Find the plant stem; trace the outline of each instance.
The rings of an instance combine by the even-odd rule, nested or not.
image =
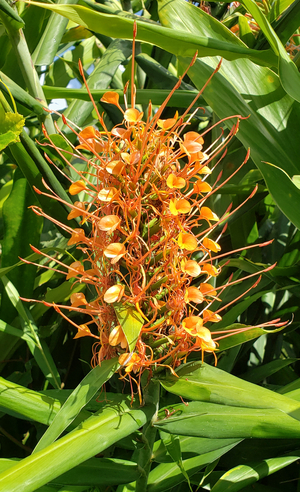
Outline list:
[[[152,425],[157,419],[157,414],[159,405],[160,385],[157,381],[151,380],[144,390],[144,400],[145,404],[154,404],[155,408],[151,419],[144,425],[142,433],[144,445],[139,452],[137,463],[141,474],[136,483],[135,492],[146,492],[149,472],[150,472],[151,460],[156,433],[156,428]]]

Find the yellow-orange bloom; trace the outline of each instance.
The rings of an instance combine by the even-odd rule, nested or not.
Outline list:
[[[192,260],[183,260],[181,263],[181,270],[189,275],[193,277],[195,277],[199,276],[201,272],[201,268],[199,264],[196,261]]]
[[[87,336],[93,336],[90,330],[86,324],[85,324],[78,326],[78,333],[74,336],[74,340],[75,339]]]
[[[199,287],[201,292],[204,294],[202,295],[206,295],[214,297],[217,295],[217,291],[213,288],[213,286],[208,283],[201,283]]]
[[[141,359],[139,355],[135,353],[131,354],[129,353],[125,353],[119,356],[119,362],[123,367],[125,364],[125,370],[126,374],[132,372],[130,371],[137,372],[140,367],[139,361],[140,363]]]
[[[212,191],[212,189],[210,185],[204,181],[203,181],[200,179],[198,179],[194,184],[193,189],[195,193],[208,193]]]
[[[204,299],[203,293],[197,287],[191,286],[186,289],[184,298],[186,302],[202,303]]]
[[[107,258],[111,258],[111,263],[114,264],[123,256],[125,255],[126,251],[124,244],[118,243],[112,243],[104,250],[104,254]]]
[[[197,239],[193,235],[186,233],[180,233],[178,237],[178,244],[180,248],[185,249],[189,251],[192,251],[196,249],[198,245]]]
[[[71,305],[74,307],[82,306],[83,305],[87,305],[88,303],[83,293],[72,293],[70,297]]]
[[[100,100],[102,102],[115,105],[115,106],[119,107],[119,94],[115,92],[109,91],[104,94]]]
[[[185,187],[186,183],[185,179],[181,177],[177,177],[175,174],[171,173],[168,177],[166,182],[167,186],[171,189],[181,189]]]
[[[115,285],[114,285],[107,290],[104,295],[104,301],[108,303],[110,303],[119,302],[123,296],[125,287],[123,285],[117,284]]]
[[[75,195],[84,190],[87,190],[86,183],[82,180],[78,180],[70,186],[69,191],[69,192],[71,195]]]
[[[190,212],[191,208],[191,206],[187,199],[182,199],[178,200],[176,199],[171,199],[169,206],[170,212],[171,210],[172,215],[176,216],[180,213],[186,214]]]
[[[218,221],[219,219],[219,218],[210,208],[206,207],[201,207],[200,212],[200,218],[204,218],[205,219],[209,222],[210,221]]]
[[[219,252],[221,249],[220,245],[214,241],[208,238],[204,238],[202,241],[202,246],[203,244],[204,248],[210,251],[217,252]]]
[[[120,325],[119,325],[112,329],[112,330],[109,335],[109,344],[112,346],[116,346],[120,344],[122,349],[126,349],[128,346],[127,340],[122,328]]]
[[[68,273],[66,277],[67,280],[71,278],[77,277],[78,274],[84,274],[84,267],[81,263],[80,261],[76,261],[72,263],[71,264],[68,269]]]
[[[191,334],[195,336],[196,336],[198,332],[203,326],[203,321],[201,317],[197,316],[191,316],[184,318],[182,321],[182,325],[185,330],[186,331]]]
[[[78,209],[72,209],[67,218],[69,220],[80,216],[84,214],[85,210],[85,206],[84,202],[76,201],[74,204],[74,206]]]
[[[143,116],[143,112],[138,111],[136,108],[129,108],[131,109],[127,109],[124,114],[124,119],[129,123],[133,124],[141,120]]]
[[[76,228],[72,230],[74,231],[73,232],[67,244],[70,245],[76,244],[80,242],[84,241],[85,237],[84,229]]]
[[[108,172],[113,175],[117,176],[121,174],[123,169],[125,165],[123,161],[119,160],[113,160],[107,164],[105,168],[107,172]]]
[[[99,229],[103,231],[111,233],[112,232],[117,228],[121,221],[121,220],[118,216],[114,215],[107,215],[99,220],[98,225]]]
[[[206,321],[214,322],[218,322],[222,320],[222,317],[216,313],[208,309],[203,311],[203,322],[208,322]]]
[[[104,187],[98,194],[98,198],[100,201],[109,202],[113,200],[116,196],[118,192],[118,191],[115,187],[111,187],[106,189]]]
[[[178,118],[178,112],[177,110],[173,118],[169,118],[164,120],[160,119],[157,122],[157,126],[162,129],[167,130],[173,127],[175,124]]]
[[[215,266],[208,263],[204,263],[206,264],[201,264],[202,272],[214,277],[218,275],[219,271],[218,270]]]

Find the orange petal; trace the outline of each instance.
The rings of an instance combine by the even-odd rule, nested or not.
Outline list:
[[[157,126],[162,129],[167,130],[173,127],[175,124],[178,118],[178,111],[175,112],[174,118],[170,118],[163,120],[159,119],[157,122]]]
[[[127,109],[124,114],[124,118],[127,122],[131,123],[135,123],[141,120],[143,116],[143,112],[138,111],[136,108],[129,108],[131,109]]]
[[[214,241],[208,238],[204,238],[202,241],[202,244],[207,250],[215,252],[219,252],[221,249],[220,245]]]
[[[126,251],[124,244],[118,243],[112,243],[104,250],[104,254],[107,258],[111,258],[111,263],[113,264],[117,262],[121,257],[125,255]]]
[[[76,244],[85,240],[85,234],[83,229],[77,228],[75,229],[74,229],[70,239],[69,240],[67,244],[70,245]]]
[[[105,292],[104,297],[104,301],[108,303],[110,303],[119,302],[123,296],[125,287],[122,285],[118,284],[111,287]]]
[[[217,268],[214,266],[208,263],[201,265],[202,271],[202,273],[205,273],[209,275],[210,276],[216,277],[217,276],[219,272]]]
[[[197,132],[191,131],[186,133],[185,133],[183,138],[185,143],[186,143],[189,141],[196,142],[203,145],[204,141],[203,137],[198,134]]]
[[[96,131],[94,127],[93,126],[89,126],[87,127],[79,133],[79,139],[81,142],[82,138],[83,140],[92,139],[96,138]]]
[[[169,188],[172,189],[176,188],[177,189],[181,189],[185,187],[186,183],[185,179],[181,177],[178,177],[172,173],[168,176],[166,183]]]
[[[111,91],[112,92],[107,92],[104,94],[100,100],[102,102],[115,105],[115,106],[119,107],[119,94]]]
[[[120,343],[122,348],[127,348],[128,345],[126,337],[120,325],[118,325],[112,330],[109,336],[109,344],[112,346],[116,346]]]
[[[196,335],[199,329],[202,328],[203,324],[203,319],[197,316],[190,316],[185,318],[182,321],[182,325],[185,330],[189,333],[193,335]]]
[[[84,214],[85,210],[85,206],[84,202],[76,201],[73,205],[77,208],[72,209],[67,218],[69,220],[80,216]],[[80,210],[77,210],[78,209]]]
[[[205,219],[208,221],[218,221],[219,219],[219,218],[210,208],[206,207],[201,207],[200,212],[200,218],[204,218]]]
[[[85,182],[83,180],[79,180],[72,184],[69,189],[69,193],[72,195],[75,195],[84,190],[88,190],[87,189]]]
[[[88,304],[86,300],[85,295],[82,293],[73,293],[75,294],[71,294],[70,298],[71,304],[73,307],[77,307],[82,305],[86,305]]]
[[[117,228],[121,221],[121,220],[118,216],[114,215],[109,215],[100,219],[99,223],[98,224],[99,229],[106,232],[112,232]]]
[[[118,191],[115,187],[111,187],[106,189],[104,187],[98,194],[98,199],[101,201],[108,202],[112,201],[115,196],[117,195]]]
[[[71,264],[68,268],[68,273],[66,277],[67,280],[71,278],[77,277],[78,274],[83,274],[84,272],[84,266],[78,261],[76,261],[72,263]]]
[[[197,239],[193,235],[186,233],[180,233],[178,237],[178,244],[180,248],[185,249],[189,251],[192,251],[196,249],[198,245]]]
[[[172,214],[173,215],[177,216],[180,212],[181,213],[185,214],[190,212],[191,208],[191,206],[189,202],[185,199],[175,200],[177,199],[171,199],[169,206],[169,208]]]
[[[105,168],[108,173],[109,171],[109,173],[117,176],[121,174],[123,169],[125,165],[121,160],[113,160],[107,164]]]
[[[193,277],[195,277],[199,276],[201,272],[201,268],[199,264],[196,261],[192,260],[187,260],[189,261],[183,260],[181,263],[181,270],[189,275]]]
[[[78,333],[74,336],[74,340],[75,339],[87,336],[93,336],[90,330],[86,324],[85,324],[78,326]]]
[[[201,292],[202,292],[204,296],[207,295],[214,297],[217,295],[217,291],[208,283],[201,283],[199,287]]]
[[[212,189],[210,185],[204,181],[203,181],[200,179],[198,179],[194,184],[193,189],[195,193],[208,193],[212,191]]]
[[[192,286],[186,289],[185,296],[185,301],[187,302],[202,303],[204,299],[203,293],[196,287]]]
[[[216,313],[208,309],[203,311],[203,321],[206,322],[208,321],[213,322],[218,322],[222,320],[222,317]]]

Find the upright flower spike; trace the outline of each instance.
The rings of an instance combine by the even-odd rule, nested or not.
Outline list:
[[[217,340],[238,333],[237,329],[211,332],[210,327],[220,321],[220,304],[223,291],[240,280],[228,278],[223,285],[219,285],[221,268],[218,261],[227,255],[221,251],[222,232],[218,229],[225,216],[220,218],[205,203],[207,195],[211,195],[230,179],[214,185],[206,183],[206,177],[211,174],[210,161],[217,162],[238,129],[238,122],[224,142],[210,145],[209,154],[205,154],[204,135],[194,131],[188,131],[190,119],[189,113],[213,75],[208,80],[203,89],[180,118],[176,112],[173,118],[164,119],[162,114],[174,92],[180,85],[180,79],[162,105],[152,114],[152,106],[149,102],[147,120],[135,104],[134,67],[132,63],[131,108],[127,104],[127,84],[124,90],[124,108],[120,103],[118,92],[106,91],[101,101],[118,107],[123,115],[123,124],[108,130],[86,83],[86,87],[99,119],[100,130],[90,126],[80,131],[74,130],[79,139],[74,155],[77,161],[81,155],[85,168],[68,188],[72,197],[85,190],[85,202],[77,201],[72,206],[60,198],[46,186],[48,192],[36,191],[71,207],[68,220],[81,217],[84,229],[60,223],[37,207],[33,207],[34,212],[50,220],[70,234],[68,245],[76,249],[76,260],[67,266],[56,258],[58,272],[74,284],[87,285],[86,291],[72,294],[68,305],[52,305],[63,316],[68,319],[63,311],[71,312],[70,323],[78,329],[75,338],[86,336],[95,337],[93,364],[115,357],[119,360],[123,377],[137,382],[140,395],[139,381],[143,370],[153,371],[164,364],[173,371],[191,352],[200,351],[202,360],[206,352],[216,354]],[[91,319],[84,324],[78,325],[73,320],[78,312]],[[46,259],[41,268],[47,268],[52,257],[43,251],[34,250]],[[76,171],[72,161],[64,160],[65,165]],[[134,326],[136,344],[129,338]],[[81,76],[85,82],[84,70],[79,65]],[[53,141],[46,135],[51,145],[58,150]],[[226,211],[226,217],[232,216],[233,211]],[[275,319],[274,326],[283,326]],[[84,155],[79,154],[81,149],[85,150]]]

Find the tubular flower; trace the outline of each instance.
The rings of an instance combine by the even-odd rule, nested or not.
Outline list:
[[[132,107],[120,105],[118,94],[112,91],[105,93],[101,102],[119,107],[124,121],[109,131],[99,113],[99,130],[90,126],[79,132],[79,144],[74,153],[74,159],[83,161],[77,178],[68,189],[72,197],[85,190],[84,202],[78,200],[71,206],[53,192],[52,197],[71,207],[68,219],[83,217],[84,229],[71,227],[71,221],[66,225],[49,216],[36,206],[32,209],[39,215],[44,215],[70,234],[69,245],[75,261],[68,265],[55,258],[59,273],[75,284],[86,284],[85,293],[72,293],[68,306],[53,305],[64,316],[62,309],[72,312],[69,320],[74,327],[74,315],[81,313],[91,318],[85,325],[76,325],[78,332],[75,337],[91,336],[95,338],[93,365],[117,356],[124,376],[130,380],[136,373],[138,381],[144,369],[151,371],[164,364],[173,370],[193,351],[215,352],[218,346],[213,339],[231,335],[224,330],[216,337],[209,329],[222,318],[218,313],[227,306],[219,308],[223,291],[240,280],[229,277],[223,285],[219,285],[221,268],[218,259],[228,254],[221,252],[222,234],[220,223],[225,221],[225,217],[220,218],[206,205],[207,193],[213,209],[212,192],[222,186],[221,177],[215,187],[199,177],[211,175],[210,162],[223,154],[225,147],[238,130],[238,121],[222,144],[219,140],[204,153],[205,145],[203,135],[193,131],[186,131],[190,121],[189,113],[196,100],[179,119],[176,112],[174,118],[161,119],[168,100],[153,112],[150,103],[147,118],[135,106],[135,89],[133,85],[131,95]],[[45,252],[33,249],[47,259],[41,266],[47,269],[54,259]],[[65,163],[76,171],[71,159]],[[55,149],[55,143],[48,137],[50,144]],[[226,211],[226,219],[234,212]],[[87,150],[91,155],[87,160]]]

